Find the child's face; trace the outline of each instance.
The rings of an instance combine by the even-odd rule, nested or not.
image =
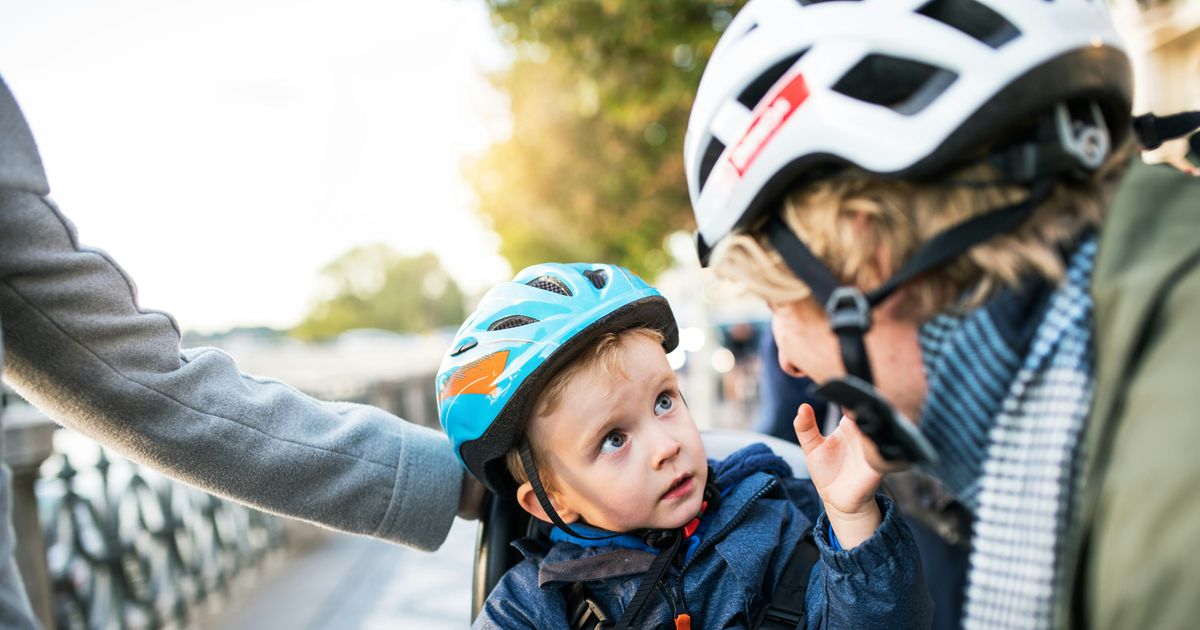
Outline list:
[[[707,478],[707,460],[698,431],[680,395],[674,375],[658,342],[639,336],[627,336],[620,341],[620,359],[627,378],[618,373],[609,373],[594,364],[571,379],[555,412],[535,418],[530,426],[533,445],[550,471],[550,494],[561,517],[569,523],[580,518],[591,525],[613,531],[626,531],[641,528],[678,528],[698,515]]]

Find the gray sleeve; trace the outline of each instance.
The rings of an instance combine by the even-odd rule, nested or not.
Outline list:
[[[178,327],[169,314],[139,309],[133,282],[105,253],[78,245],[74,227],[46,198],[24,190],[0,189],[0,317],[5,355],[4,378],[16,391],[57,421],[111,447],[126,456],[207,491],[268,511],[348,532],[370,535],[424,549],[440,546],[456,514],[462,470],[446,439],[438,432],[408,423],[375,407],[317,401],[284,384],[243,374],[229,356],[212,349],[181,351]],[[204,256],[210,253],[194,249],[181,255]]]

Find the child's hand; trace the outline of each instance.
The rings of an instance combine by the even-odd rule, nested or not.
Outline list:
[[[858,428],[854,420],[844,417],[835,431],[830,436],[822,436],[817,426],[815,415],[811,406],[805,403],[799,409],[793,424],[799,443],[805,454],[810,476],[825,505],[826,513],[842,547],[848,549],[856,546],[871,536],[883,519],[874,497],[883,475],[868,463],[867,451],[870,441]]]

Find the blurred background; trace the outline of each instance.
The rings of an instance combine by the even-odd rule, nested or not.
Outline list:
[[[695,259],[681,148],[691,98],[711,49],[742,1],[528,0],[329,1],[8,0],[0,6],[0,72],[19,101],[37,139],[56,201],[78,228],[81,243],[107,250],[136,280],[142,307],[171,312],[185,331],[184,345],[220,346],[249,373],[278,378],[318,397],[376,403],[411,421],[436,426],[432,378],[451,334],[485,289],[526,265],[544,261],[603,261],[624,264],[664,290],[681,322],[681,348],[671,355],[697,419],[706,426],[772,431],[779,413],[762,401],[774,359],[766,308],[703,275]],[[238,508],[138,469],[53,425],[9,394],[5,444],[18,479],[18,523],[31,593],[49,627],[461,627],[467,622],[474,525],[459,521],[441,552],[429,554],[325,532]],[[1200,89],[1200,2],[1114,0],[1111,4],[1136,66],[1139,112],[1169,113],[1197,106]],[[1180,141],[1149,156],[1159,162],[1181,159],[1187,147]]]

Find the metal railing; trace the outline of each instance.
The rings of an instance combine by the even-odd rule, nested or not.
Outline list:
[[[295,534],[303,547],[307,527],[226,501],[168,479],[107,452],[93,442],[56,425],[37,410],[12,395],[0,392],[0,405],[3,409],[3,458],[13,470],[13,520],[18,534],[17,561],[36,615],[47,628],[153,628],[190,627],[207,622],[242,585],[248,586],[266,560],[284,549],[285,531]],[[430,373],[368,382],[343,399],[380,406],[421,425],[438,426]]]
[[[283,527],[277,518],[220,499],[153,474],[123,460],[113,460],[102,449],[93,467],[78,468],[67,454],[55,453],[45,466],[54,472],[38,481],[37,494],[50,580],[54,622],[57,628],[141,628],[186,627],[199,607],[209,604],[214,597],[228,596],[237,579],[260,565],[267,556],[284,545]]]

